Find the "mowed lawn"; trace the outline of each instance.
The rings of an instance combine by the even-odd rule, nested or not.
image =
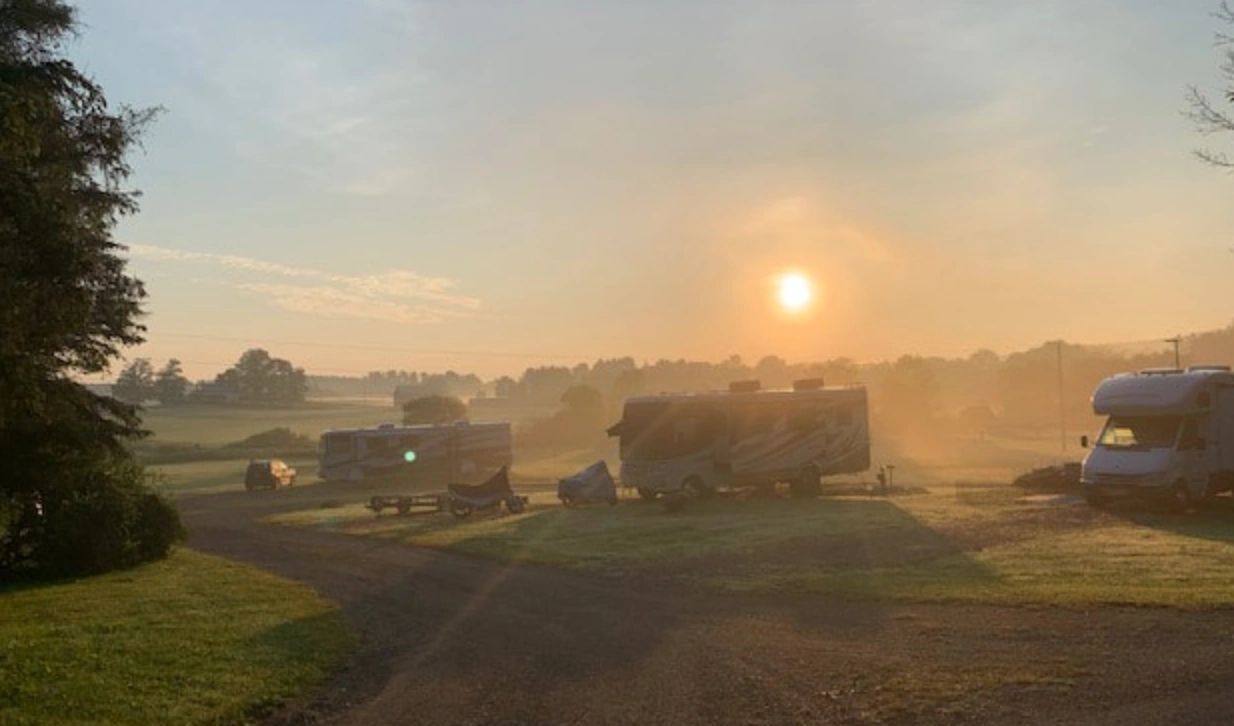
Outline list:
[[[182,549],[166,560],[130,570],[65,583],[0,587],[0,724],[60,724],[237,723],[256,719],[321,679],[348,652],[352,640],[335,606],[305,587],[221,559]]]
[[[537,494],[525,515],[476,516],[459,522],[447,515],[411,517],[375,516],[360,505],[289,513],[271,518],[277,524],[324,528],[355,535],[391,538],[419,546],[441,548],[485,557],[582,569],[611,574],[641,572],[729,590],[812,593],[861,598],[1058,604],[1111,603],[1199,608],[1234,606],[1234,513],[1227,508],[1183,515],[1148,511],[1103,512],[1071,497],[1029,497],[1009,486],[981,488],[935,487],[924,493],[890,497],[824,497],[817,500],[715,500],[695,503],[684,512],[669,514],[661,506],[627,499],[614,508],[563,509],[549,494]]]

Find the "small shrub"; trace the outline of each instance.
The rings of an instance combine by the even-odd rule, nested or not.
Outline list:
[[[294,450],[313,449],[315,445],[313,441],[304,435],[296,433],[286,427],[277,427],[249,436],[241,441],[228,444],[226,448],[237,449],[265,449]]]
[[[175,543],[183,540],[185,533],[175,507],[149,488],[149,474],[131,458],[114,454],[88,468],[74,467],[71,479],[57,471],[49,471],[39,485],[4,502],[11,516],[6,531],[0,534],[0,573],[51,576],[92,574],[130,566],[165,556]]]
[[[453,396],[431,395],[409,400],[403,406],[403,421],[404,425],[429,424],[447,424],[467,418],[467,405],[460,399]]]

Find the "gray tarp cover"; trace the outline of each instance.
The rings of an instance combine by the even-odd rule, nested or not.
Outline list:
[[[605,462],[599,461],[576,474],[559,480],[558,489],[558,495],[561,500],[574,502],[591,501],[616,502],[617,496],[615,481],[611,475]]]

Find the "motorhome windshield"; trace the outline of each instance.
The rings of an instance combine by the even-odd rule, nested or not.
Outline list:
[[[1168,448],[1174,446],[1181,420],[1180,416],[1112,416],[1106,426],[1098,443],[1101,447],[1120,449],[1137,449]]]

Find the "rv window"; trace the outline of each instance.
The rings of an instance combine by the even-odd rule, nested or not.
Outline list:
[[[685,418],[674,421],[673,431],[673,442],[675,447],[681,447],[688,446],[690,442],[698,438],[698,421],[694,418]]]
[[[1198,421],[1193,417],[1188,417],[1183,423],[1179,438],[1178,449],[1184,451],[1197,450],[1201,448],[1202,439],[1199,433]]]
[[[1139,449],[1162,448],[1173,448],[1181,420],[1179,416],[1114,416],[1109,420],[1098,442],[1099,446],[1110,448]]]
[[[355,439],[353,435],[349,434],[334,434],[325,437],[325,457],[327,462],[336,462],[350,460],[355,458]]]

